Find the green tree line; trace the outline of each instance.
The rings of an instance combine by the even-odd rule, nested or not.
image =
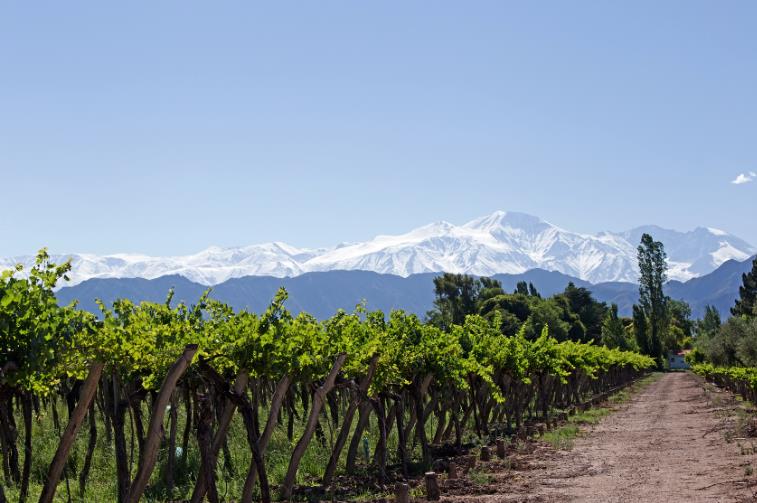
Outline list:
[[[742,275],[742,284],[739,290],[739,296],[731,310],[731,317],[723,323],[719,312],[713,306],[707,306],[704,318],[695,324],[695,350],[689,357],[690,361],[697,363],[707,362],[720,367],[757,367],[757,258],[755,258],[750,271]]]

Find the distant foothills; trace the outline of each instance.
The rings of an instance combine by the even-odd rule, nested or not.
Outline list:
[[[265,310],[279,287],[285,287],[290,295],[286,305],[294,313],[305,311],[321,319],[332,316],[337,309],[353,310],[358,303],[365,301],[369,309],[388,312],[392,309],[401,309],[423,316],[432,309],[435,296],[433,279],[441,273],[414,274],[407,277],[364,271],[327,271],[307,273],[291,278],[279,278],[268,276],[251,276],[231,279],[211,287],[211,297],[240,309],[261,312]],[[148,280],[141,278],[117,278],[89,279],[77,285],[60,289],[57,293],[60,302],[65,304],[78,299],[81,308],[94,312],[99,312],[94,299],[100,299],[110,306],[116,298],[128,298],[134,301],[163,302],[170,288],[175,288],[175,300],[193,304],[208,287],[177,275],[171,275]],[[694,318],[702,318],[707,305],[714,306],[725,319],[730,315],[730,309],[738,297],[743,275],[752,269],[752,258],[744,261],[729,260],[709,274],[683,282],[672,280],[666,284],[665,293],[673,299],[685,301],[690,305]],[[630,282],[606,282],[594,284],[559,272],[534,269],[521,274],[497,274],[492,276],[501,282],[505,290],[514,291],[519,282],[531,283],[545,297],[564,291],[569,283],[589,289],[598,301],[618,304],[620,316],[630,316],[633,303],[638,303],[638,285]]]

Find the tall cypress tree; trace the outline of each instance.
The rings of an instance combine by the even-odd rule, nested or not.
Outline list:
[[[528,287],[530,296],[535,297],[541,298],[541,296],[538,292],[534,285],[530,282],[529,281]]]
[[[601,331],[601,340],[604,345],[611,348],[618,348],[624,350],[630,349],[626,336],[625,328],[621,320],[618,315],[618,305],[613,303],[607,312],[603,321]]]
[[[527,296],[529,295],[529,290],[527,282],[523,281],[519,281],[516,285],[516,288],[514,292],[516,294],[521,294]]]
[[[699,336],[711,336],[715,334],[720,330],[722,323],[720,315],[716,307],[709,305],[705,305],[705,313],[702,319],[697,322],[696,329]]]
[[[662,339],[668,324],[668,299],[663,292],[663,286],[667,279],[667,257],[662,243],[653,239],[651,235],[644,233],[637,249],[640,274],[639,289],[639,309],[646,319],[647,331],[647,354],[658,359],[663,355]]]
[[[641,307],[637,305],[633,305],[633,324],[634,334],[640,353],[645,354],[649,354],[649,347],[647,329],[647,319]]]
[[[751,272],[742,274],[742,280],[743,284],[739,289],[739,299],[736,300],[735,306],[730,309],[733,316],[752,316],[756,315],[755,310],[757,306],[757,256],[753,262]]]

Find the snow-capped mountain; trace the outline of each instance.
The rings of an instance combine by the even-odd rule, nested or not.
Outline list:
[[[302,266],[306,261],[325,250],[303,250],[281,243],[276,242],[250,246],[229,248],[211,247],[196,254],[184,256],[156,257],[133,254],[118,254],[101,256],[90,254],[51,255],[51,259],[56,263],[60,263],[70,258],[72,262],[69,286],[91,278],[124,278],[133,277],[150,279],[174,274],[183,276],[195,282],[206,285],[214,285],[231,278],[247,276],[274,276],[279,277],[296,276],[306,272]],[[0,270],[11,268],[18,262],[29,268],[34,262],[34,256],[24,256],[5,259],[0,259]]]
[[[379,236],[373,240],[327,251],[306,263],[307,270],[358,269],[406,276],[414,273],[443,271],[490,275],[498,273],[519,273],[536,268],[555,270],[591,281],[634,278],[635,249],[625,241],[609,238],[601,238],[568,232],[529,214],[497,212],[486,217],[476,219],[461,226],[443,222],[428,225],[399,236]]]
[[[755,254],[755,248],[747,242],[720,229],[699,227],[690,232],[680,232],[661,228],[657,226],[649,225],[636,228],[621,234],[622,238],[631,243],[638,243],[643,233],[648,233],[656,239],[664,243],[670,269],[669,275],[671,279],[686,280],[708,274],[729,259],[743,261]]]
[[[638,277],[636,265],[636,247],[643,233],[647,232],[665,244],[669,262],[671,279],[687,280],[710,272],[729,259],[744,260],[757,253],[757,249],[744,241],[721,230],[710,228],[698,228],[687,233],[646,226],[619,233],[605,232],[594,235],[571,232],[528,214],[499,211],[459,226],[444,222],[433,223],[400,235],[377,237],[369,241],[321,249],[300,249],[279,242],[232,248],[212,247],[195,255],[166,257],[121,254],[104,256],[72,253],[72,284],[96,277],[138,277],[150,279],[171,274],[178,274],[205,285],[213,285],[235,277],[264,275],[280,277],[295,276],[312,271],[345,270],[363,270],[406,276],[417,273],[442,271],[488,275],[499,273],[520,273],[536,268],[557,271],[595,283],[609,281],[636,281]],[[0,269],[11,268],[16,262],[31,265],[33,256],[0,259]],[[70,256],[53,256],[54,261],[63,261]]]

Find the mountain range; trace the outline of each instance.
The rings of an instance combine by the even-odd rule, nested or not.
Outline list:
[[[230,279],[211,288],[211,296],[238,309],[262,312],[270,302],[279,287],[284,286],[290,295],[286,306],[294,313],[305,311],[321,319],[331,316],[339,309],[350,311],[364,299],[369,309],[380,309],[386,312],[392,309],[402,309],[422,316],[432,307],[434,295],[432,279],[439,273],[414,274],[406,277],[365,271],[327,271],[307,273],[292,278],[278,278],[270,276],[251,276]],[[77,299],[81,308],[98,313],[95,299],[101,299],[109,306],[116,298],[127,298],[137,301],[164,302],[169,288],[175,288],[175,302],[195,303],[208,287],[177,275],[149,279],[139,278],[93,278],[76,285],[62,288],[56,293],[60,302],[66,304]],[[751,270],[751,259],[744,261],[729,260],[709,274],[683,282],[673,280],[667,283],[665,291],[670,297],[688,302],[695,317],[702,317],[706,305],[714,305],[725,318],[737,297],[742,273]],[[532,282],[543,296],[549,296],[564,290],[569,282],[590,289],[597,300],[618,304],[621,315],[630,316],[632,305],[638,300],[638,285],[626,282],[609,282],[594,284],[559,272],[533,269],[524,273],[494,275],[507,291],[512,291],[518,281]]]
[[[211,247],[194,255],[161,257],[125,253],[109,255],[80,254],[52,255],[55,262],[72,259],[71,286],[96,278],[132,278],[153,279],[169,276],[179,276],[202,286],[220,285],[229,280],[251,276],[293,279],[311,273],[334,271],[366,271],[405,278],[424,273],[452,272],[491,276],[499,274],[519,275],[535,269],[557,272],[588,283],[622,282],[633,283],[637,281],[636,248],[642,234],[646,232],[664,243],[668,256],[669,276],[672,280],[685,281],[708,274],[729,260],[742,261],[757,253],[755,247],[741,239],[718,229],[701,227],[688,232],[673,231],[655,226],[643,226],[623,232],[603,232],[593,235],[568,231],[534,216],[522,213],[498,211],[458,226],[444,221],[430,224],[400,235],[380,235],[368,241],[315,249],[298,248],[278,242],[231,248]],[[28,266],[33,263],[34,256],[0,258],[0,269],[11,268],[18,262]]]

